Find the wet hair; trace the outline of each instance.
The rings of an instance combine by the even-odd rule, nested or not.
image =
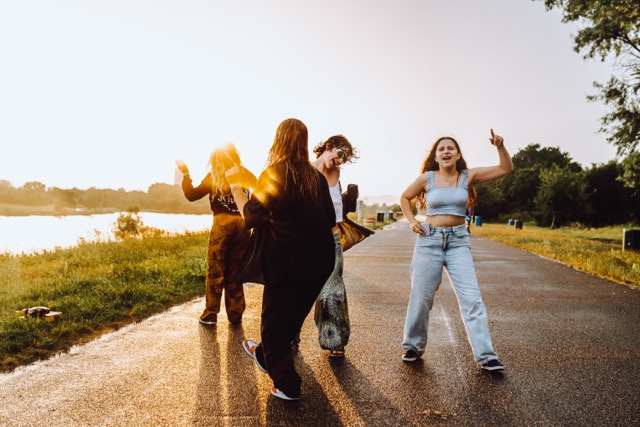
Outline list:
[[[210,172],[212,183],[212,192],[215,194],[220,195],[228,193],[230,189],[225,175],[225,171],[231,168],[236,164],[241,165],[240,155],[235,146],[230,142],[229,142],[223,146],[215,148],[211,154],[207,164],[207,168]]]
[[[324,141],[319,143],[313,150],[313,151],[318,159],[327,149],[331,149],[335,147],[340,148],[347,151],[348,155],[346,161],[342,164],[352,163],[359,158],[357,151],[348,140],[347,138],[340,134],[329,137],[326,141]]]
[[[432,146],[430,151],[423,163],[420,170],[421,174],[430,171],[435,171],[439,169],[438,163],[436,161],[436,154],[439,143],[445,140],[449,140],[453,142],[460,156],[456,163],[456,171],[459,173],[465,169],[468,169],[467,163],[462,154],[458,142],[453,137],[447,136],[442,136],[437,139]],[[426,193],[423,189],[412,201],[412,204],[421,209],[426,209]],[[468,187],[468,192],[469,196],[467,206],[470,207],[475,207],[477,192],[474,187]]]
[[[306,125],[300,120],[294,118],[290,118],[285,120],[278,126],[272,147],[269,152],[267,160],[267,166],[272,166],[279,163],[284,164],[287,170],[287,176],[291,178],[292,183],[286,182],[285,187],[291,186],[294,195],[305,200],[317,200],[318,196],[319,174],[309,161],[308,142],[308,131]]]

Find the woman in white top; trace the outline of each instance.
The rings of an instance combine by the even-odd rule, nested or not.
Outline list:
[[[337,225],[333,229],[336,252],[334,270],[322,289],[316,301],[315,314],[314,318],[318,329],[320,346],[324,349],[329,350],[332,357],[339,357],[344,356],[344,348],[349,340],[350,328],[345,285],[342,277],[343,271],[343,251],[340,241],[339,224],[345,216],[340,181],[340,165],[353,162],[357,157],[355,150],[347,139],[342,135],[334,135],[316,146],[313,150],[317,158],[312,164],[324,175],[328,182],[331,198],[335,209]]]

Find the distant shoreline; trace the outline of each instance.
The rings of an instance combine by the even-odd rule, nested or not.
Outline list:
[[[13,216],[54,216],[58,217],[65,216],[85,216],[116,213],[124,211],[122,209],[114,208],[76,209],[67,208],[57,209],[52,205],[33,206],[4,203],[0,203],[0,216],[12,217]],[[160,210],[146,209],[139,212],[144,212],[170,214],[191,214],[198,215],[210,213],[210,211],[202,213],[175,211],[166,211]]]
[[[0,202],[0,216],[69,216],[84,215],[84,216],[116,213],[125,211],[126,210],[114,207],[91,208],[91,209],[56,208],[54,204],[36,206],[11,203],[4,203]],[[378,196],[362,196],[359,198],[366,206],[381,205],[385,204],[390,207],[399,203],[399,197],[388,195],[382,195]],[[197,211],[190,206],[190,210],[171,210],[140,208],[140,212],[144,212],[170,214],[206,214],[211,212],[208,208],[208,202]]]

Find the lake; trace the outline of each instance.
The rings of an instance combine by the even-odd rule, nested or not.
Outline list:
[[[62,216],[58,217],[48,216],[0,216],[0,253],[5,252],[16,254],[75,246],[81,238],[89,241],[113,239],[112,231],[119,214],[113,214]],[[193,215],[185,214],[166,214],[141,212],[139,215],[144,225],[172,232],[199,231],[210,229],[212,222],[212,214]]]

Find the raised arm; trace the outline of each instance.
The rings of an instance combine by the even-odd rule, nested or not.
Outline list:
[[[407,219],[412,230],[417,233],[422,234],[425,233],[420,224],[415,217],[411,204],[411,200],[420,194],[421,192],[426,190],[427,186],[426,174],[421,174],[414,182],[410,184],[400,197],[400,206],[404,215]]]
[[[497,149],[499,157],[499,161],[498,165],[486,167],[471,168],[469,171],[469,185],[479,184],[497,179],[511,173],[514,169],[511,157],[504,145],[504,140],[501,136],[494,134],[493,129],[491,129],[491,136],[490,141]]]
[[[193,186],[193,182],[190,176],[189,169],[184,161],[179,158],[176,162],[177,167],[183,173],[183,178],[181,186],[185,197],[192,202],[200,199],[210,194],[212,190],[211,182],[211,178],[209,174],[206,175],[200,184],[196,187]]]

